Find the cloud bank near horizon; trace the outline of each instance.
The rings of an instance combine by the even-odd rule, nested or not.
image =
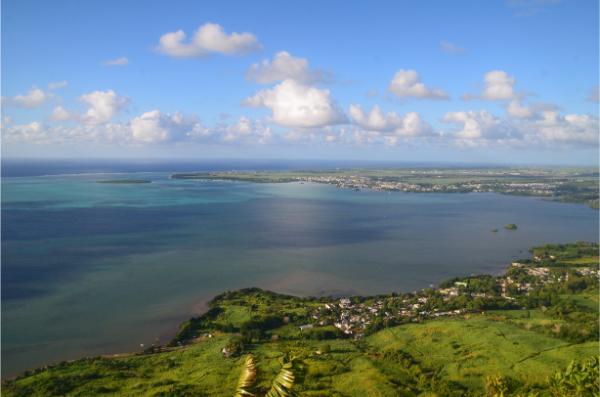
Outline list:
[[[490,70],[473,79],[473,84],[482,84],[480,92],[465,92],[456,100],[449,94],[449,90],[424,82],[419,71],[399,66],[386,87],[373,87],[374,91],[388,93],[382,104],[365,105],[357,98],[345,107],[334,97],[337,85],[331,73],[311,67],[308,59],[296,56],[285,50],[280,50],[261,61],[248,64],[244,79],[255,86],[254,93],[238,99],[244,109],[257,109],[268,114],[259,117],[247,115],[209,125],[202,121],[202,111],[186,114],[179,111],[169,112],[158,108],[136,109],[135,100],[108,88],[80,93],[74,102],[66,105],[57,90],[67,87],[67,80],[48,83],[47,92],[34,86],[24,93],[1,98],[5,116],[2,121],[2,136],[4,144],[63,145],[82,143],[98,143],[121,146],[200,145],[204,143],[227,145],[314,145],[363,147],[382,145],[388,147],[414,145],[459,148],[497,147],[506,148],[597,148],[599,123],[597,115],[560,112],[557,104],[531,103],[529,94],[521,88],[517,89],[517,77],[501,69]],[[239,56],[262,50],[263,46],[252,32],[228,33],[220,24],[206,23],[199,27],[189,39],[183,29],[163,34],[156,49],[159,54],[178,59],[202,59],[214,54]],[[410,109],[416,101],[452,104],[452,110],[445,111],[432,118]],[[15,122],[10,109],[28,110],[52,108],[44,119],[23,123]],[[464,49],[442,40],[440,50],[453,55],[464,54]],[[125,66],[130,63],[126,56],[103,62],[104,66]],[[491,103],[505,110],[500,115],[483,107],[484,103]],[[589,95],[589,101],[598,101],[598,90],[595,86]],[[400,105],[407,110],[401,114],[394,110],[382,110],[383,104],[389,109]]]

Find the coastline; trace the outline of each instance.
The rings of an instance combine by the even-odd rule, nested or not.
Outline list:
[[[284,277],[276,276],[260,285],[259,289],[279,295],[290,296],[300,299],[307,299],[314,298],[318,299],[329,298],[337,299],[345,297],[354,298],[354,297],[369,298],[394,294],[415,293],[439,285],[443,280],[434,283],[429,281],[422,283],[422,287],[417,290],[409,291],[389,290],[376,293],[362,293],[354,289],[328,288],[319,287],[314,293],[301,293],[293,286],[308,283],[314,285],[324,284],[331,285],[344,285],[345,281],[341,278],[314,271],[300,270],[287,275]],[[165,329],[156,336],[160,346],[166,346],[176,337],[183,324],[191,319],[201,317],[207,313],[210,308],[209,303],[222,294],[229,291],[236,291],[255,287],[247,286],[203,295],[190,305],[190,310],[185,314],[172,317]],[[125,350],[117,348],[107,348],[108,352],[94,355],[84,355],[65,360],[56,361],[36,367],[36,369],[53,367],[63,362],[72,362],[99,357],[124,357],[144,354],[144,348],[149,345],[145,345],[136,350]],[[497,270],[487,273],[481,273],[481,275],[487,274],[495,277],[500,276],[510,269],[510,260],[505,260],[497,265]],[[2,380],[9,380],[18,377],[29,369],[16,371]],[[451,277],[468,277],[465,273],[457,274]],[[164,318],[154,320],[162,323]]]
[[[288,276],[278,277],[264,283],[262,287],[254,287],[250,286],[216,292],[197,299],[189,306],[190,310],[187,314],[176,317],[173,321],[169,321],[167,327],[156,336],[161,346],[166,346],[175,339],[183,324],[191,319],[201,317],[211,309],[209,303],[222,294],[229,291],[237,291],[249,288],[256,288],[282,296],[291,296],[299,299],[316,298],[332,298],[337,299],[345,297],[372,297],[395,293],[406,293],[410,291],[389,291],[371,295],[359,293],[355,290],[330,289],[330,290],[323,289],[313,294],[308,293],[302,294],[294,290],[293,286],[301,279],[318,279],[322,282],[327,282],[320,273],[308,272],[296,272]],[[28,371],[51,368],[55,367],[64,363],[70,363],[102,357],[107,358],[118,358],[144,355],[144,349],[147,345],[135,350],[106,349],[104,353],[90,354],[84,354],[69,359],[59,360],[12,372],[6,377],[3,370],[2,381],[8,381],[20,378]],[[492,275],[501,274],[509,266],[505,263],[498,266],[498,271]],[[464,274],[457,274],[456,277],[467,276]],[[163,319],[154,320],[163,323]],[[426,283],[429,287],[434,284]],[[426,289],[425,284],[422,289]]]
[[[597,243],[579,243],[549,244],[532,248],[531,256],[509,263],[501,276],[482,275],[460,276],[446,280],[434,288],[425,288],[411,293],[398,291],[384,294],[306,297],[278,293],[258,288],[245,288],[219,293],[208,302],[209,310],[182,323],[176,336],[167,344],[153,344],[142,351],[98,355],[49,365],[1,380],[8,396],[19,395],[19,391],[61,385],[70,376],[69,387],[80,387],[79,391],[100,390],[105,394],[141,388],[148,392],[164,385],[164,376],[173,384],[173,375],[203,391],[211,390],[216,395],[229,395],[230,391],[219,389],[224,375],[212,380],[188,380],[189,368],[207,374],[217,368],[219,373],[228,374],[237,369],[248,353],[262,361],[282,356],[289,348],[301,353],[302,366],[319,366],[334,359],[332,365],[340,365],[338,360],[363,362],[369,358],[382,365],[397,365],[397,353],[410,361],[409,367],[432,373],[432,359],[423,356],[422,348],[443,352],[433,360],[445,367],[456,360],[456,349],[462,346],[486,356],[485,369],[474,374],[465,366],[461,385],[445,375],[434,375],[429,388],[450,380],[450,389],[479,390],[487,383],[485,376],[498,370],[498,365],[517,382],[512,386],[524,390],[548,389],[546,377],[565,368],[571,359],[579,365],[593,365],[598,345],[597,287],[600,275]],[[312,374],[308,379],[300,378],[300,390],[329,390],[329,385],[314,380]],[[531,361],[542,371],[534,376],[530,371]],[[385,358],[399,344],[400,349],[387,362]],[[363,376],[349,365],[347,370],[354,377]],[[514,367],[525,359],[530,361],[527,367]],[[546,352],[560,350],[560,355],[546,356]],[[172,370],[164,372],[165,365]]]

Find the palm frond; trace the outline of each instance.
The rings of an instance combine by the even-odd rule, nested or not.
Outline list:
[[[294,385],[295,377],[292,371],[293,363],[291,359],[290,361],[282,363],[282,367],[280,371],[273,381],[271,388],[265,397],[288,397],[293,395],[292,389]]]
[[[254,359],[252,355],[248,354],[245,359],[244,366],[240,375],[238,383],[234,397],[254,396],[254,394],[249,391],[253,385],[256,379],[256,365]]]

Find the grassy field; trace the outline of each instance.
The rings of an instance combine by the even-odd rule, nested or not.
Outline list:
[[[600,262],[600,258],[597,256],[590,256],[586,257],[567,260],[564,262],[573,265],[580,265],[584,266],[589,265],[598,265]]]
[[[592,310],[598,310],[600,306],[599,295],[595,294],[579,294],[575,295],[571,295],[566,297],[574,301],[581,306],[586,307]]]
[[[266,391],[280,367],[277,359],[289,353],[300,358],[295,368],[298,379],[296,390],[300,395],[311,396],[335,395],[340,396],[387,396],[412,395],[419,389],[420,376],[427,373],[435,373],[437,378],[456,383],[466,395],[483,390],[485,377],[491,374],[511,377],[525,384],[542,384],[555,371],[566,366],[571,360],[592,357],[598,353],[599,342],[573,344],[534,333],[509,324],[491,320],[483,316],[473,316],[468,319],[436,320],[418,324],[408,324],[379,331],[359,343],[349,339],[338,339],[327,341],[300,340],[267,342],[250,346],[248,350],[254,355],[258,364],[258,390]],[[191,345],[182,347],[169,352],[118,358],[94,358],[55,366],[39,373],[4,385],[3,396],[101,395],[162,396],[233,396],[244,357],[224,358],[220,351],[232,335],[223,334],[202,339]],[[400,358],[412,357],[417,365],[411,368]],[[331,352],[317,354],[326,344]]]
[[[463,384],[470,389],[483,389],[485,378],[489,374],[508,376],[523,382],[541,383],[558,368],[565,366],[572,360],[592,356],[598,352],[598,342],[592,342],[576,345],[563,341],[534,333],[507,323],[492,321],[482,316],[477,318],[430,322],[422,324],[411,324],[382,331],[371,337],[368,342],[377,350],[384,352],[388,350],[405,350],[416,358],[425,366],[438,369],[442,372],[444,378]]]

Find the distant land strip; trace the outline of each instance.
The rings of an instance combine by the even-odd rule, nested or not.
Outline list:
[[[490,192],[503,194],[541,197],[562,202],[583,203],[595,209],[599,208],[598,182],[600,175],[596,169],[578,168],[531,168],[503,169],[475,168],[459,169],[404,168],[400,169],[361,169],[305,171],[236,171],[177,173],[171,175],[171,179],[200,180],[223,180],[259,183],[275,183],[306,182],[330,184],[342,188],[358,190],[368,189],[382,191],[394,191],[428,193],[457,193]]]

